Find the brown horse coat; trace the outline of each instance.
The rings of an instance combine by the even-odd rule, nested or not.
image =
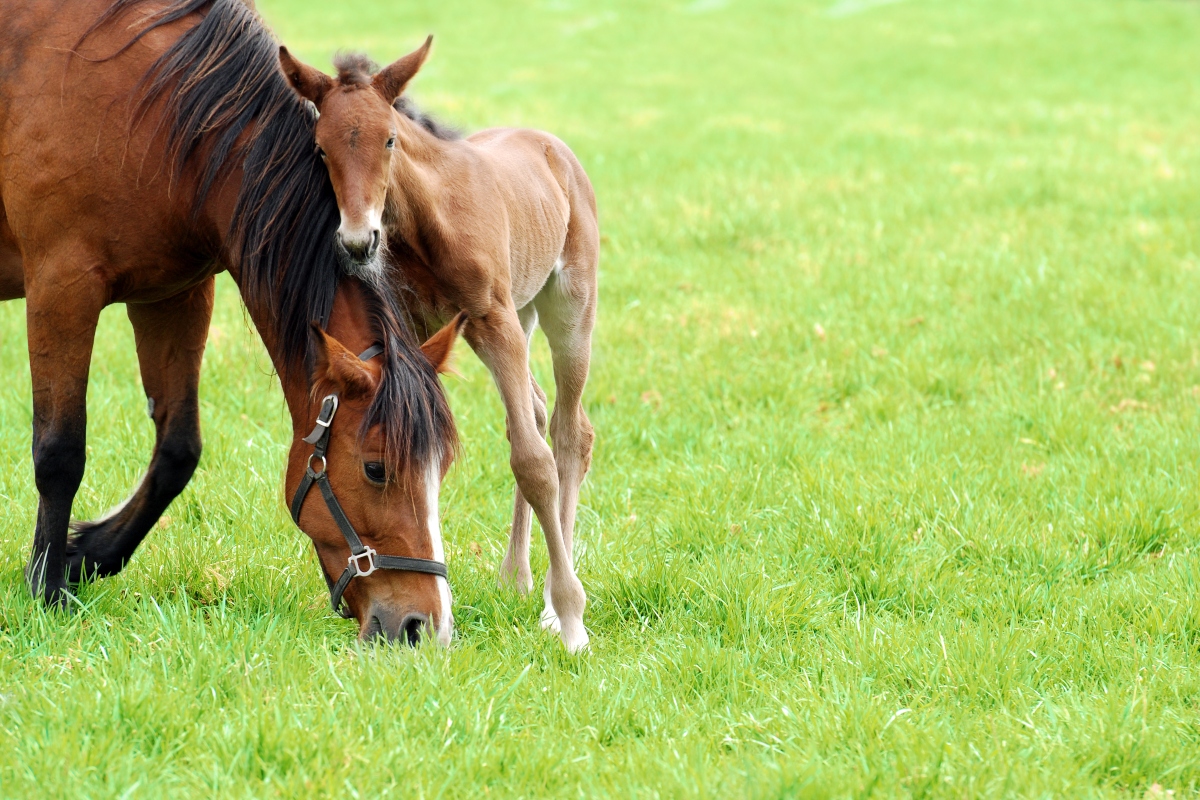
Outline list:
[[[70,601],[69,582],[119,572],[163,510],[188,481],[200,457],[198,378],[213,302],[213,275],[228,268],[280,375],[295,432],[284,486],[291,496],[312,448],[300,440],[312,427],[324,392],[339,391],[344,399],[332,430],[328,456],[330,482],[363,540],[383,553],[429,558],[442,556],[436,506],[438,485],[455,451],[454,427],[432,363],[422,355],[389,294],[341,276],[333,243],[338,211],[323,168],[312,149],[314,119],[277,73],[277,46],[251,10],[237,0],[8,0],[0,14],[0,300],[25,296],[33,393],[33,462],[40,502],[27,578],[35,593],[56,606]],[[136,337],[141,372],[158,438],[147,474],[129,501],[105,519],[81,525],[68,543],[69,508],[84,473],[87,379],[97,318],[103,306],[125,302]],[[449,594],[442,579],[413,573],[382,572],[353,581],[345,596],[364,633],[413,638],[428,626],[450,636]],[[299,521],[314,543],[327,576],[341,573],[349,548],[323,505],[309,498]],[[366,364],[341,358],[379,341],[384,353]],[[323,322],[328,334],[313,335],[311,322]],[[369,480],[363,470],[387,476],[383,482]]]

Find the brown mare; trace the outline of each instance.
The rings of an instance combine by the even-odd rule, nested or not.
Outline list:
[[[342,252],[362,275],[382,274],[385,259],[398,275],[403,303],[429,322],[465,312],[464,336],[492,374],[505,405],[512,466],[517,485],[511,538],[500,574],[524,593],[533,588],[529,562],[530,505],[545,533],[549,555],[542,626],[558,631],[569,651],[580,650],[588,641],[582,618],[586,599],[572,563],[572,539],[580,485],[589,467],[594,435],[582,403],[597,303],[598,225],[594,192],[582,166],[567,146],[550,134],[534,130],[489,129],[462,139],[415,111],[401,95],[428,55],[431,40],[378,73],[361,55],[339,58],[337,80],[301,63],[281,47],[279,63],[292,86],[319,109],[315,141],[329,171],[339,205]],[[529,372],[528,348],[535,324],[542,327],[552,351],[557,398],[549,427],[554,450],[546,445],[546,397]]]
[[[364,636],[414,641],[428,630],[448,642],[452,624],[447,583],[435,574],[392,566],[370,575],[366,556],[351,573],[349,537],[321,496],[329,486],[366,548],[397,556],[391,563],[421,564],[444,561],[437,512],[438,487],[456,449],[454,425],[436,374],[453,344],[454,327],[431,340],[424,354],[391,295],[340,273],[335,250],[336,199],[312,144],[315,120],[309,106],[297,99],[278,70],[277,43],[241,0],[9,0],[0,14],[0,299],[25,297],[33,395],[33,462],[40,507],[26,577],[34,593],[52,606],[69,607],[73,582],[120,572],[160,514],[189,481],[201,455],[197,385],[214,299],[214,274],[228,268],[279,374],[294,429],[284,485],[289,500],[311,467],[322,490],[309,492],[297,502],[298,524],[311,537],[327,580],[350,573],[344,599]],[[84,472],[87,379],[97,319],[103,306],[126,303],[157,440],[147,473],[129,500],[104,519],[68,528],[71,505]],[[324,436],[304,441],[330,393],[339,395],[340,408]]]

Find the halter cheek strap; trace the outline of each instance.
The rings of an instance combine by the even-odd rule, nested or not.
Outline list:
[[[343,595],[351,580],[358,576],[367,576],[379,569],[385,569],[429,574],[448,579],[448,570],[444,563],[430,559],[380,555],[371,547],[364,545],[335,496],[329,481],[326,454],[329,442],[330,429],[339,404],[337,393],[324,397],[313,431],[302,440],[313,445],[314,449],[308,460],[306,471],[293,497],[290,509],[293,520],[299,527],[299,518],[305,499],[314,484],[318,487],[332,518],[348,543],[351,552],[347,566],[335,584],[327,575],[333,610],[345,618],[353,616],[343,602]],[[358,356],[365,362],[383,352],[383,345],[375,344]],[[319,470],[314,470],[314,462],[319,462]]]

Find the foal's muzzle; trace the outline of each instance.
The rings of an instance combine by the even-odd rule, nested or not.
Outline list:
[[[360,266],[367,265],[374,261],[379,251],[381,240],[381,233],[379,229],[373,229],[365,236],[360,235],[352,236],[339,232],[337,236],[338,245],[347,261]]]

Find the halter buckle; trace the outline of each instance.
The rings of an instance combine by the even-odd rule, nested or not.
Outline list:
[[[377,568],[374,560],[377,553],[373,548],[366,546],[364,552],[357,554],[352,554],[348,560],[349,567],[353,568],[354,572],[353,575],[357,577],[365,577],[371,575]],[[368,569],[364,570],[359,562],[364,558],[367,560]]]
[[[336,394],[326,395],[322,403],[322,408],[316,420],[316,424],[325,428],[329,428],[335,415],[339,405],[339,399]],[[326,404],[332,403],[329,413],[328,418],[323,418]]]

